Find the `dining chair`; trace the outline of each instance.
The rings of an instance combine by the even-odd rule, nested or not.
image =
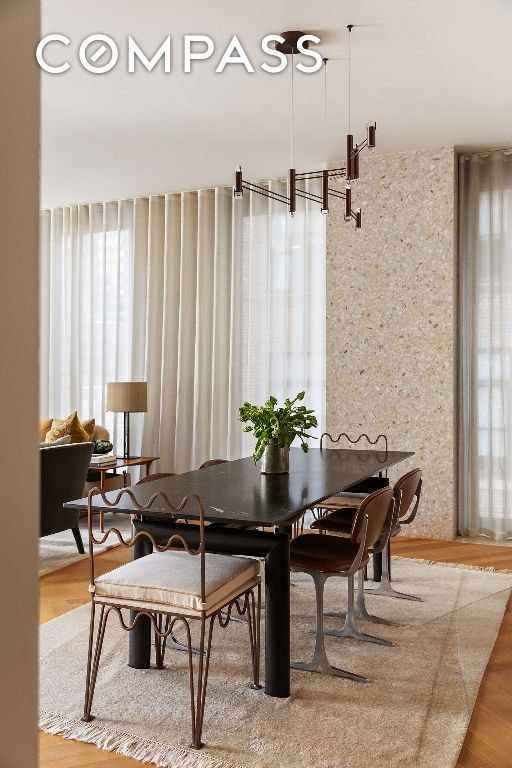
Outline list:
[[[159,650],[162,649],[164,654],[167,644],[176,651],[188,652],[188,648],[187,644],[181,642],[175,635],[173,630],[166,639],[161,644],[158,637],[155,633],[155,648]],[[158,480],[176,476],[176,473],[154,473],[142,478],[136,484],[140,485]],[[164,516],[154,516],[152,520],[165,522],[167,518]],[[160,615],[158,618],[158,628],[161,629],[164,620]],[[199,653],[198,648],[194,646],[191,651],[195,654]],[[185,519],[181,522],[187,522]]]
[[[203,746],[201,742],[213,631],[216,621],[223,627],[227,626],[234,610],[241,615],[247,615],[252,664],[253,687],[259,688],[260,624],[261,584],[259,561],[254,559],[206,553],[204,509],[199,497],[192,494],[184,498],[178,506],[173,506],[164,492],[155,492],[145,504],[139,503],[130,489],[123,489],[112,502],[98,489],[91,489],[88,499],[89,559],[90,574],[91,612],[83,721],[88,722],[93,719],[91,711],[101,654],[108,618],[112,612],[116,614],[124,631],[131,631],[143,616],[148,617],[157,638],[156,655],[157,667],[163,667],[166,640],[177,623],[185,629],[188,657],[192,739],[191,747],[198,749]],[[150,533],[142,530],[126,541],[118,529],[110,528],[98,538],[93,530],[92,501],[96,495],[101,495],[101,505],[108,509],[117,506],[125,494],[142,516],[151,517],[151,509],[157,500],[172,522],[187,516],[190,506],[199,518],[199,545],[193,549],[185,539],[187,527],[176,525],[175,531],[165,544],[158,544]],[[140,537],[147,538],[154,552],[96,577],[93,544],[103,545],[111,534],[123,545],[130,549]],[[191,624],[194,620],[199,622],[199,650],[195,675],[191,637]],[[134,610],[135,616],[131,623],[124,614]],[[96,610],[100,611],[98,626],[95,630]]]
[[[151,482],[169,477],[175,476],[175,473],[154,473],[142,478],[136,483],[139,485],[146,483]]]
[[[392,597],[417,601],[423,601],[421,598],[394,590],[391,581],[391,538],[399,533],[403,525],[411,525],[417,514],[420,502],[422,482],[421,470],[417,468],[403,475],[398,479],[393,488],[393,493],[395,504],[395,516],[393,526],[387,539],[381,547],[373,550],[377,554],[382,552],[382,575],[377,587],[366,587],[365,591],[369,594]],[[331,532],[346,536],[350,535],[351,528],[357,511],[356,507],[350,508],[338,508],[328,513],[322,518],[313,522],[310,527],[321,532]],[[358,589],[358,601],[361,618],[366,618],[377,623],[390,623],[379,617],[368,614],[363,606],[365,600],[359,595],[362,590]]]
[[[369,594],[396,598],[413,601],[422,602],[423,598],[394,590],[391,581],[391,538],[399,534],[403,526],[410,525],[414,520],[418,512],[420,502],[422,485],[422,474],[420,469],[416,468],[403,475],[395,484],[394,493],[397,509],[396,522],[389,539],[382,553],[382,572],[381,579],[376,588],[366,586],[365,591]]]
[[[212,459],[207,461],[206,461],[200,465],[198,469],[206,469],[206,468],[226,463],[229,461],[225,459]]]
[[[297,537],[290,542],[290,565],[292,570],[307,573],[313,578],[316,598],[316,618],[315,647],[313,657],[310,662],[292,662],[292,668],[342,677],[358,682],[368,682],[366,677],[332,666],[328,660],[325,647],[324,612],[324,589],[327,579],[333,577],[348,578],[349,590],[353,600],[354,576],[365,567],[369,558],[369,551],[376,543],[381,535],[388,517],[393,495],[392,489],[388,487],[378,490],[365,499],[357,511],[349,538],[326,534],[322,537],[310,532]]]
[[[328,498],[316,506],[317,514],[314,516],[318,519],[328,513],[339,509],[359,507],[365,497],[379,488],[390,484],[386,474],[379,473],[378,477],[369,478],[348,488],[344,492]],[[333,447],[342,441],[346,441],[349,445],[356,446],[362,441],[371,446],[377,446],[381,441],[384,447],[383,452],[387,455],[388,449],[388,440],[386,435],[380,433],[373,441],[365,432],[352,439],[347,432],[339,433],[335,438],[331,433],[325,432],[320,436],[320,450],[328,449],[327,446]]]
[[[376,642],[391,647],[395,644],[371,636],[361,637],[354,620],[358,619],[389,626],[400,626],[397,622],[369,613],[366,606],[364,585],[365,581],[365,573],[363,569],[357,572],[357,589],[355,598],[349,587],[347,610],[331,612],[326,612],[325,616],[332,618],[340,618],[345,620],[342,630],[326,630],[325,634],[354,637],[358,639]],[[358,508],[343,508],[335,511],[320,519],[313,522],[311,528],[323,534],[328,533],[335,533],[341,536],[350,537],[354,524]],[[396,526],[398,507],[398,501],[394,492],[389,508],[387,517],[380,536],[369,550],[369,554],[381,554],[385,549]]]

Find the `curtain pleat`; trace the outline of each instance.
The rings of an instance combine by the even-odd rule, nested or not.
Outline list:
[[[165,198],[152,196],[149,200],[147,243],[147,279],[146,324],[145,343],[146,347],[144,380],[148,381],[148,401],[153,404],[144,418],[144,429],[142,445],[142,452],[146,455],[156,455],[149,449],[161,450],[159,426],[161,422],[160,412],[162,376],[163,328],[165,257]],[[152,440],[149,435],[158,438]]]
[[[203,190],[198,193],[197,246],[196,296],[195,319],[194,370],[192,438],[192,453],[195,463],[201,463],[211,456],[211,435],[213,368],[213,336],[215,252],[216,210],[215,190]],[[224,455],[225,445],[222,449]]]
[[[160,384],[161,393],[160,416],[160,430],[159,453],[162,467],[174,468],[176,464],[176,413],[178,370],[179,324],[181,298],[180,289],[181,257],[181,200],[179,195],[167,195],[166,200],[166,221],[163,332],[162,378]]]
[[[483,535],[498,541],[512,538],[512,152],[495,151],[484,155],[461,156],[459,167],[460,326],[461,332],[460,352],[459,451],[459,528],[464,535]]]
[[[234,459],[252,452],[252,437],[242,432],[237,410],[244,400],[262,404],[272,393],[281,399],[307,389],[307,403],[317,411],[321,427],[324,421],[325,219],[308,201],[300,200],[296,216],[291,220],[284,206],[259,195],[247,194],[242,201],[234,201],[230,187],[106,203],[66,207],[41,214],[41,416],[63,417],[76,408],[82,418],[92,417],[109,428],[118,451],[122,446],[121,416],[105,412],[105,382],[119,380],[148,380],[148,414],[131,414],[131,453],[161,456],[154,470],[184,472],[211,458]],[[285,193],[286,184],[274,180],[272,187]]]

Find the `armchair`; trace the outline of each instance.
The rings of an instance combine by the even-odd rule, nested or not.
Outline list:
[[[78,524],[79,513],[62,508],[64,503],[82,497],[85,482],[94,446],[93,442],[87,442],[40,449],[40,536],[42,537],[68,529],[72,530],[79,552],[84,555],[84,548]]]

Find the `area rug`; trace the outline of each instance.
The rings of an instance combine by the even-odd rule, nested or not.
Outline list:
[[[75,540],[72,531],[70,529],[39,539],[39,577],[44,576],[88,557],[88,554],[83,555],[78,552]],[[123,515],[108,513],[104,515],[106,527],[113,524],[124,534],[128,534],[131,530],[131,520],[129,515]],[[84,545],[87,553],[88,542],[87,517],[80,518],[79,525]],[[117,539],[112,534],[104,546],[94,546],[95,552],[99,553],[118,545]]]
[[[199,752],[189,749],[190,717],[185,653],[168,650],[165,670],[134,670],[127,667],[127,637],[114,615],[109,619],[93,707],[96,719],[88,724],[81,723],[89,607],[82,607],[41,626],[40,723],[41,730],[85,742],[167,768],[354,768],[452,768],[456,764],[482,678],[503,617],[512,585],[512,576],[398,559],[394,564],[395,587],[424,597],[424,602],[413,603],[389,598],[368,597],[368,609],[404,625],[396,628],[360,623],[365,630],[395,641],[396,649],[330,637],[325,638],[331,663],[371,678],[368,684],[291,670],[292,695],[286,699],[270,698],[248,686],[250,664],[246,625],[231,623],[226,630],[215,628],[203,737],[207,746]],[[311,579],[304,574],[292,574],[292,659],[309,659],[313,646],[314,592]],[[326,587],[326,611],[339,609],[344,600],[346,587],[342,580],[330,579]]]

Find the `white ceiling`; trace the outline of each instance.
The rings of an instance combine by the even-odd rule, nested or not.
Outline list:
[[[504,0],[340,0],[140,0],[43,0],[43,34],[61,32],[73,40],[67,51],[73,68],[61,75],[43,75],[42,139],[42,206],[48,207],[75,202],[97,201],[233,183],[233,168],[240,162],[248,180],[284,176],[289,165],[289,122],[290,72],[270,76],[258,68],[265,59],[259,47],[263,36],[292,28],[315,33],[324,41],[318,48],[323,56],[340,58],[328,64],[328,142],[323,141],[323,74],[305,75],[298,73],[295,79],[295,166],[309,171],[342,157],[347,123],[347,24],[363,25],[352,33],[353,91],[352,125],[356,140],[364,138],[366,121],[377,120],[378,153],[451,145],[480,148],[512,146],[512,1]],[[100,32],[110,35],[120,44],[120,59],[115,70],[100,76],[88,73],[78,65],[77,48],[85,36]],[[149,56],[169,33],[173,39],[173,72],[127,73],[127,36],[131,33]],[[183,34],[207,34],[215,40],[217,50],[211,60],[194,64],[192,75],[182,72],[181,52]],[[235,65],[216,75],[214,68],[232,35],[237,33],[256,68],[254,75]]]

